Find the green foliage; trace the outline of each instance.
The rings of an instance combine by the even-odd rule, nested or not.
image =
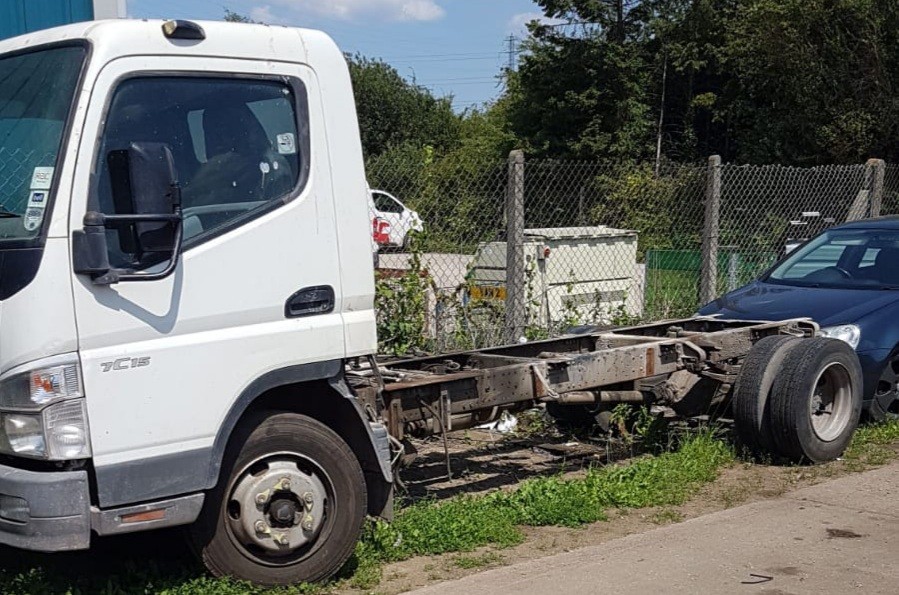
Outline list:
[[[573,37],[566,35],[564,29],[539,27],[532,29],[532,39],[524,45],[527,52],[516,75],[511,78],[509,116],[514,130],[530,154],[553,157],[631,159],[650,156],[652,148],[652,112],[649,104],[650,84],[647,53],[632,39],[620,40],[601,27],[583,30]]]
[[[686,439],[678,451],[639,459],[629,464],[590,470],[583,478],[544,477],[524,481],[512,492],[499,491],[483,496],[461,496],[447,501],[419,503],[401,511],[393,525],[384,529],[393,533],[379,538],[385,560],[397,560],[408,556],[470,550],[488,544],[507,546],[520,542],[521,534],[516,527],[521,525],[538,526],[544,525],[577,526],[605,519],[605,509],[612,507],[639,507],[681,504],[702,485],[714,479],[720,469],[735,459],[730,447],[707,432]]]
[[[427,348],[426,327],[427,323],[429,278],[421,263],[421,252],[418,246],[417,234],[409,232],[413,234],[409,256],[409,268],[396,274],[392,271],[377,271],[375,290],[375,307],[377,314],[377,331],[380,352],[393,355],[402,355]]]
[[[427,89],[406,81],[394,67],[381,60],[356,55],[348,58],[354,91],[364,153],[370,157],[378,156],[389,150],[407,146],[416,149],[426,146],[432,147],[439,152],[446,152],[457,145],[459,136],[459,120],[452,110],[450,98],[434,98]]]
[[[641,160],[652,156],[657,135],[661,135],[663,158],[689,162],[717,152],[727,161],[794,164],[855,163],[872,156],[893,160],[899,157],[899,102],[892,90],[899,78],[899,4],[856,0],[599,0],[539,0],[545,15],[574,23],[561,26],[532,25],[521,67],[509,86],[510,118],[514,129],[532,153],[544,156]],[[664,119],[659,130],[659,116],[664,106]]]
[[[813,163],[856,162],[872,155],[890,159],[897,157],[897,130],[899,126],[899,102],[891,89],[899,75],[899,5],[866,0],[812,1],[799,0],[756,0],[736,3],[727,13],[725,42],[721,49],[732,88],[723,110],[734,123],[738,158],[751,162]]]
[[[897,453],[894,446],[899,437],[899,420],[894,419],[878,424],[861,426],[856,430],[851,443],[844,456],[849,466],[861,469],[871,466],[877,466],[882,465],[896,457]]]
[[[249,17],[233,11],[225,7],[224,12],[224,21],[228,22],[241,23],[253,24],[257,22]]]
[[[696,203],[704,194],[701,189],[705,181],[705,171],[700,168],[681,167],[663,170],[658,177],[649,163],[639,166],[630,166],[614,170],[597,177],[594,181],[596,195],[602,197],[590,210],[590,218],[596,224],[634,230],[638,233],[638,257],[642,260],[647,249],[697,248],[701,244],[702,205]]]

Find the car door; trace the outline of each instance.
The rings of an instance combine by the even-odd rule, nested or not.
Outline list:
[[[376,216],[389,223],[389,244],[396,246],[403,246],[407,229],[404,224],[403,213],[404,207],[390,195],[381,191],[372,191],[372,198],[375,206]]]
[[[79,340],[101,506],[198,488],[203,481],[216,433],[240,393],[262,375],[286,368],[340,360],[345,354],[335,213],[322,111],[313,71],[297,64],[185,57],[119,59],[106,67],[98,76],[86,120],[74,186],[70,228],[79,229],[86,210],[116,211],[107,173],[107,155],[134,142],[166,143],[172,152],[183,190],[185,244],[178,268],[163,280],[100,286],[80,274],[73,279]],[[287,302],[303,289],[329,287],[334,297],[330,308],[318,315],[294,316]],[[119,230],[107,231],[110,261],[121,268],[134,258]],[[135,475],[139,460],[141,482],[125,495],[123,481]]]

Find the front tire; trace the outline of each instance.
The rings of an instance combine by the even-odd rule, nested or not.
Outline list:
[[[360,534],[366,508],[366,485],[358,460],[345,442],[332,429],[309,417],[297,413],[269,413],[256,415],[237,431],[223,462],[223,473],[218,485],[208,496],[201,516],[191,529],[191,540],[208,570],[216,576],[228,576],[262,585],[272,586],[324,580],[334,575],[351,555]]]

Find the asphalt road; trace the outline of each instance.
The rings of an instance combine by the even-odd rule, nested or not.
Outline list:
[[[754,503],[578,550],[480,573],[415,591],[415,595],[454,595],[469,593],[524,595],[613,593],[617,595],[657,593],[713,593],[771,595],[804,594],[899,594],[899,462],[880,469],[845,477],[790,493],[777,499]]]

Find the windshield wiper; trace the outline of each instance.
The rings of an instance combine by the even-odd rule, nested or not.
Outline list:
[[[0,219],[7,218],[21,218],[22,215],[12,212],[0,207]]]

